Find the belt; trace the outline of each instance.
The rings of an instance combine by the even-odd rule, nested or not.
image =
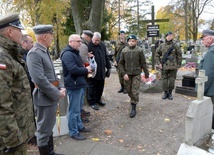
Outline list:
[[[59,86],[59,81],[55,81],[51,82],[51,84],[55,86]],[[38,89],[38,85],[36,84],[34,84],[36,89],[37,87]]]

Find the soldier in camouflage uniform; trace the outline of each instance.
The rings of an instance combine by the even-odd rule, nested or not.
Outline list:
[[[122,75],[118,67],[118,64],[120,60],[120,56],[123,49],[124,49],[127,44],[126,40],[125,31],[121,30],[119,33],[119,39],[116,43],[114,57],[115,58],[114,65],[117,69],[119,80],[121,87],[119,91],[118,92],[118,93],[122,93],[122,91],[125,95],[127,93],[126,89],[124,87],[124,80]]]
[[[149,78],[149,72],[147,68],[146,61],[144,54],[143,49],[138,46],[137,45],[137,37],[134,35],[130,35],[127,40],[128,44],[122,51],[122,52],[119,63],[119,68],[124,79],[126,89],[130,98],[131,98],[130,102],[132,106],[130,117],[131,118],[135,117],[136,113],[136,105],[139,101],[139,91],[141,79],[141,75],[142,69],[143,69],[146,78]]]
[[[175,86],[175,82],[177,71],[181,66],[182,57],[182,53],[180,48],[173,40],[173,36],[172,32],[168,32],[165,36],[165,43],[163,43],[157,48],[155,56],[155,60],[162,72],[161,74],[163,82],[163,86],[164,94],[162,98],[162,99],[166,99],[167,97],[170,101],[171,100],[173,99],[172,92]],[[173,45],[173,50],[171,51],[164,64],[162,64],[162,59],[170,47],[172,47]]]
[[[23,28],[19,20],[18,14],[8,14],[0,17],[0,86],[1,84],[0,91],[0,155],[27,155],[27,142],[34,136],[35,130],[34,120],[33,107],[31,96],[31,91],[25,67],[25,63],[22,59],[19,54],[19,45],[17,45],[21,43],[22,34],[21,30]]]

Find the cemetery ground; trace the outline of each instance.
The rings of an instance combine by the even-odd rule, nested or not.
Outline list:
[[[185,134],[185,118],[187,110],[191,101],[196,99],[196,98],[175,93],[175,90],[173,90],[173,100],[161,100],[163,93],[140,93],[140,100],[137,106],[137,114],[135,118],[129,118],[131,106],[129,102],[129,98],[127,94],[117,93],[120,87],[117,74],[114,70],[109,78],[106,78],[105,89],[104,88],[103,100],[107,103],[105,107],[100,107],[100,110],[96,111],[91,108],[87,105],[85,105],[84,109],[91,112],[91,116],[89,118],[90,122],[85,124],[86,128],[90,128],[93,130],[85,135],[93,142],[94,141],[108,144],[120,147],[128,148],[137,150],[143,155],[176,155],[179,149],[180,145],[184,142]],[[66,136],[55,137],[54,141],[55,141],[56,148],[63,144],[66,140],[71,139],[68,135],[64,135]],[[176,85],[181,85],[181,80],[176,80]]]

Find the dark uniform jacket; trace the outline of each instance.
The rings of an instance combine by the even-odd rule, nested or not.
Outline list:
[[[107,54],[106,47],[104,43],[102,42],[101,41],[99,45],[94,45],[91,41],[88,46],[89,51],[95,56],[95,60],[97,64],[97,69],[96,76],[93,78],[96,80],[101,80],[105,79],[105,75],[106,69],[110,69],[111,67],[111,66],[108,55]]]
[[[78,51],[74,49],[70,46],[69,45],[63,49],[61,56],[63,70],[64,78],[64,84],[66,88],[67,89],[71,89],[86,88],[87,86],[86,77],[88,73],[88,71],[84,66],[81,58]]]
[[[199,69],[205,70],[205,74],[208,78],[208,80],[209,81],[205,82],[204,95],[206,96],[210,96],[208,97],[214,96],[214,45],[212,45],[201,60],[199,67]]]
[[[32,49],[28,52],[27,59],[27,66],[31,77],[33,81],[38,87],[34,89],[33,94],[33,101],[35,105],[40,106],[47,106],[56,105],[58,102],[60,95],[59,89],[63,87],[62,83],[57,86],[53,85],[52,83],[56,81],[59,81],[56,76],[52,60],[51,59],[47,50],[47,48],[36,42]]]
[[[24,66],[25,64],[21,57],[18,56],[18,45],[10,40],[0,36],[0,95],[0,150],[17,146],[21,144],[29,141],[29,139],[33,137],[35,132],[34,116],[33,111],[33,105],[32,103],[30,87],[27,75]]]
[[[124,77],[125,74],[130,75],[140,75],[143,68],[146,77],[148,78],[149,76],[149,72],[147,68],[146,61],[143,51],[143,49],[138,46],[131,47],[127,46],[122,50],[122,52],[119,63],[119,68],[121,72],[121,73]]]
[[[118,63],[119,63],[122,50],[124,49],[127,44],[126,42],[117,41],[116,43],[114,57],[115,57],[115,61]]]
[[[172,51],[169,56],[170,56],[170,59],[167,59],[167,60],[162,67],[163,67],[163,70],[172,70],[177,69],[181,67],[182,57],[182,53],[180,47],[172,41],[167,41],[169,42],[165,41],[167,42],[160,44],[161,45],[157,48],[155,56],[155,60],[158,65],[161,64],[162,59],[164,55],[173,44],[174,44],[174,47]]]

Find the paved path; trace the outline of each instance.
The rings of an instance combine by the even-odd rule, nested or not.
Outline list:
[[[58,153],[62,153],[66,155],[139,155],[142,154],[143,153],[137,150],[121,147],[117,147],[113,145],[107,144],[100,142],[96,142],[89,139],[82,141],[78,141],[70,138],[65,141],[59,146],[56,148],[56,152]]]

